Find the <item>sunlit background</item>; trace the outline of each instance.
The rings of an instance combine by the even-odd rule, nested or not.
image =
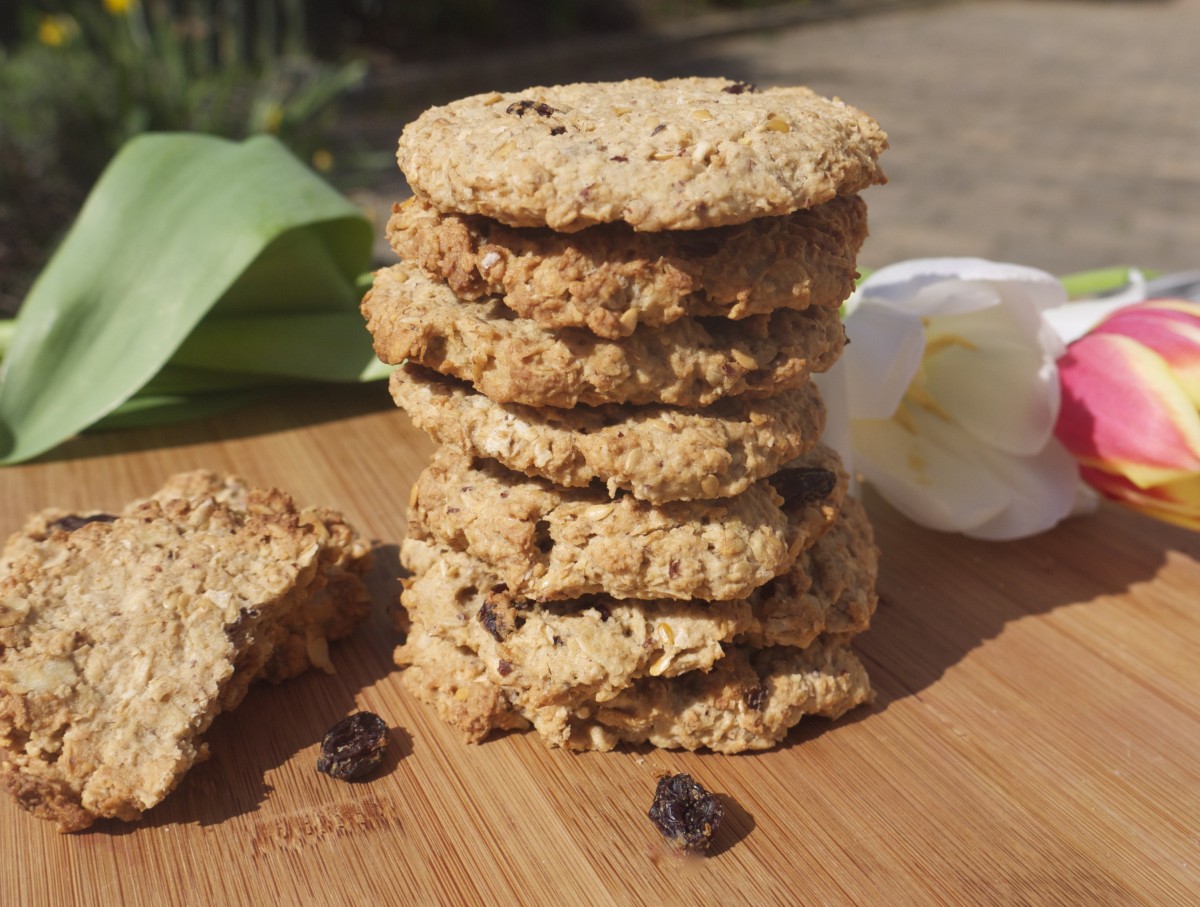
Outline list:
[[[13,312],[103,167],[126,139],[147,130],[196,130],[234,137],[271,132],[378,219],[407,189],[391,155],[399,129],[424,106],[472,92],[558,82],[637,76],[719,75],[766,84],[806,84],[861,107],[879,119],[893,139],[884,161],[892,183],[870,191],[872,234],[859,260],[870,268],[915,255],[977,255],[1066,272],[1117,264],[1167,271],[1196,268],[1200,257],[1200,121],[1196,102],[1200,0],[902,2],[898,0],[452,0],[59,0],[7,0],[0,11],[0,311]]]

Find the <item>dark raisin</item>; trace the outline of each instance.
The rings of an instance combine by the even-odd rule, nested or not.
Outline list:
[[[723,92],[736,95],[744,93],[753,93],[757,91],[757,86],[753,83],[744,82],[738,81],[722,89]]]
[[[497,666],[497,672],[503,677],[509,676],[513,670],[513,665],[508,661],[504,659],[499,659]]]
[[[723,807],[718,797],[708,792],[687,773],[662,776],[658,782],[653,802],[648,814],[651,821],[669,843],[678,850],[686,852],[707,850],[723,817]]]
[[[542,554],[549,554],[552,550],[555,543],[550,531],[551,529],[550,523],[546,520],[539,520],[535,523],[534,530],[534,545]]]
[[[670,578],[677,578],[680,573],[680,565],[679,561],[675,559],[670,559],[668,567],[668,574]]]
[[[665,123],[659,123],[652,132],[650,136],[654,136],[665,130],[667,128]]]
[[[477,613],[477,618],[483,626],[496,641],[501,642],[513,632],[515,626],[512,606],[503,601],[489,597],[479,609]]]
[[[541,116],[549,116],[556,112],[556,109],[543,102],[537,102],[527,99],[521,99],[510,104],[506,109],[506,113],[523,117],[526,112],[531,110]]]
[[[757,711],[762,709],[767,697],[767,691],[762,685],[756,685],[745,691],[743,698],[747,708]]]
[[[803,467],[782,470],[770,478],[771,484],[788,503],[815,503],[828,497],[837,485],[837,475],[831,470],[819,467]]]
[[[564,134],[566,132],[566,128],[563,126],[556,126],[550,129],[550,136],[556,136]]]
[[[239,609],[238,615],[232,623],[226,625],[225,633],[239,651],[250,640],[256,628],[256,623],[260,613],[256,610],[244,608]]]
[[[98,522],[113,522],[119,518],[113,514],[103,513],[99,513],[86,516],[69,514],[48,523],[48,530],[62,530],[68,532],[72,532],[89,523]]]
[[[381,764],[388,746],[388,726],[377,714],[364,711],[353,714],[335,724],[322,738],[321,753],[317,762],[317,770],[339,780],[349,781],[362,779],[371,773]]]
[[[611,156],[610,160],[616,162],[628,162],[628,157],[623,155],[616,155],[612,157]]]

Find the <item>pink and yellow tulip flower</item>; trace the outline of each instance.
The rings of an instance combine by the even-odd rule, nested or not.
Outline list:
[[[1155,299],[1129,305],[1112,313],[1071,345],[1058,364],[1063,399],[1054,433],[1080,464],[1083,479],[1102,494],[1150,516],[1200,530],[1200,303],[1179,299]]]

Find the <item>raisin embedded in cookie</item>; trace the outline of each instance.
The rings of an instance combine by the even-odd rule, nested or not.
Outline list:
[[[583,327],[608,340],[628,336],[640,325],[660,326],[687,316],[719,316],[737,319],[782,308],[802,309],[810,305],[837,306],[852,293],[856,278],[855,259],[867,233],[866,206],[858,196],[842,197],[786,216],[755,219],[744,224],[699,231],[636,233],[624,224],[601,225],[570,235],[543,228],[512,228],[486,217],[441,213],[424,200],[415,197],[396,207],[386,230],[392,246],[403,260],[421,267],[436,280],[444,281],[459,298],[473,300],[494,296],[518,314],[548,328]]]
[[[569,487],[583,487],[597,480],[604,483],[611,495],[623,490],[652,503],[722,497],[738,494],[816,444],[826,412],[813,382],[768,398],[740,396],[721,400],[699,411],[661,405],[552,408],[497,403],[463,383],[415,365],[397,367],[390,379],[391,395],[417,426],[440,442],[473,456],[493,458],[510,469]]]
[[[659,328],[642,328],[620,341],[603,340],[585,329],[548,330],[527,319],[521,319],[497,300],[464,304],[443,284],[437,283],[419,269],[402,264],[378,271],[362,305],[377,356],[386,363],[399,364],[407,360],[471,383],[478,391],[499,402],[568,408],[577,404],[656,403],[695,407],[743,393],[766,397],[804,383],[810,373],[831,367],[845,344],[844,331],[836,308],[813,307],[800,311],[786,309],[737,321],[721,318],[685,318]]]
[[[237,479],[199,472],[177,476],[152,497],[131,504],[118,514],[42,512],[11,539],[0,562],[0,782],[26,809],[68,831],[84,829],[97,818],[135,819],[171,791],[191,765],[207,755],[201,736],[218,713],[237,706],[253,680],[281,681],[314,665],[331,671],[326,641],[346,635],[367,615],[370,603],[361,576],[369,564],[370,549],[335,512],[321,508],[300,509],[283,491],[251,489]]]
[[[414,192],[441,210],[484,215],[514,226],[545,226],[569,233],[599,223],[622,221],[641,231],[698,229],[737,223],[811,207],[886,181],[877,159],[887,146],[887,137],[872,118],[841,101],[826,99],[803,87],[765,88],[714,78],[648,79],[529,88],[522,92],[481,94],[428,110],[403,129],[396,158]]]

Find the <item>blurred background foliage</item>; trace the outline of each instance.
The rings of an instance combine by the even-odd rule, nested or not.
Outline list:
[[[4,0],[0,5],[0,315],[13,313],[104,167],[126,140],[144,131],[190,130],[237,138],[264,131],[274,134],[319,171],[333,171],[337,108],[367,79],[370,59],[434,60],[600,32],[615,32],[703,12],[768,5],[781,0]]]

